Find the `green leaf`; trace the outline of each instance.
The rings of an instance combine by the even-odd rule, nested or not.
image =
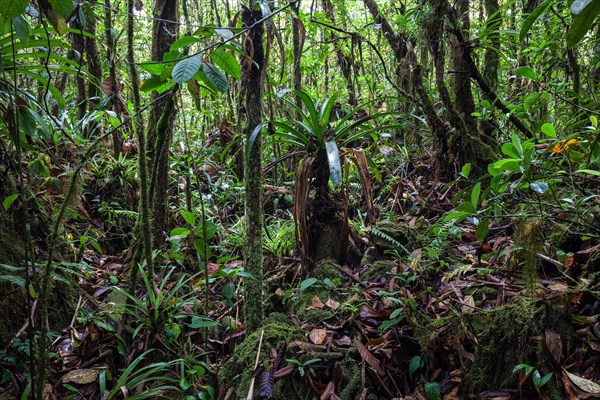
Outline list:
[[[468,163],[464,165],[463,164],[460,175],[466,178],[468,178],[471,170],[471,165],[472,164]]]
[[[167,63],[161,62],[146,62],[148,63],[143,63],[139,64],[139,67],[144,70],[154,75],[160,75],[162,71],[165,67]]]
[[[576,16],[580,15],[583,10],[589,6],[589,4],[593,2],[593,0],[574,0],[572,4],[571,5],[570,10],[573,15]]]
[[[526,375],[528,375],[532,372],[533,368],[533,367],[527,364],[518,364],[513,368],[512,373],[518,372],[519,371],[523,369]]]
[[[190,234],[190,230],[186,228],[182,227],[178,227],[173,229],[172,229],[169,235],[169,240],[172,240],[181,239],[188,236]]]
[[[555,0],[546,0],[540,5],[532,12],[528,16],[524,22],[521,28],[519,36],[519,41],[523,41],[525,37],[535,22],[542,14],[546,12],[549,7],[553,4]]]
[[[479,199],[481,191],[481,182],[477,182],[473,189],[471,193],[471,201],[472,205],[476,208],[479,201]]]
[[[47,9],[47,17],[50,21],[53,27],[58,34],[62,36],[67,32],[68,28],[65,18],[59,12],[52,9]]]
[[[226,77],[220,69],[218,69],[215,65],[203,63],[203,71],[208,79],[215,87],[218,90],[222,93],[227,91],[229,86],[228,87],[228,82]]]
[[[246,160],[250,160],[251,152],[255,142],[258,136],[262,129],[266,124],[266,122],[262,122],[256,126],[249,136],[247,140],[246,147]]]
[[[581,169],[574,172],[589,174],[589,175],[600,176],[600,171],[596,170],[585,169]]]
[[[300,291],[304,291],[305,290],[316,283],[318,281],[317,278],[311,277],[313,278],[308,278],[301,282],[299,289]]]
[[[198,43],[202,41],[202,39],[195,36],[184,36],[172,43],[169,50],[173,51],[188,46],[192,44]]]
[[[473,214],[470,212],[461,211],[457,211],[455,212],[451,212],[444,217],[444,221],[447,222],[452,220],[456,220],[457,224],[458,223],[464,220],[464,219]]]
[[[180,213],[180,214],[189,225],[194,226],[195,226],[196,222],[196,220],[194,214],[191,212],[186,210],[182,210]]]
[[[197,233],[198,237],[207,241],[213,238],[216,232],[217,228],[215,224],[211,221],[207,220],[197,226],[196,231],[196,235]]]
[[[201,239],[196,239],[193,244],[195,249],[200,256],[205,260],[209,259],[211,255],[211,250],[209,245],[205,243],[205,241]]]
[[[538,76],[532,68],[527,66],[523,66],[516,69],[515,73],[531,80],[536,81],[538,80]]]
[[[192,317],[191,322],[186,324],[189,328],[194,329],[213,327],[217,326],[219,322],[217,322],[205,317],[196,316]]]
[[[541,128],[541,131],[547,136],[552,138],[556,138],[556,132],[554,126],[550,123],[544,123]]]
[[[434,381],[435,382],[427,382],[424,386],[425,392],[428,399],[429,400],[435,400],[439,399],[440,395],[440,388],[438,383]]]
[[[0,3],[0,15],[10,20],[18,16],[24,12],[29,2],[28,0],[2,0]]]
[[[7,197],[3,200],[2,205],[5,211],[7,211],[18,197],[18,193],[15,193]]]
[[[221,68],[225,73],[237,79],[241,79],[242,72],[240,64],[234,56],[228,52],[222,49],[219,49],[211,53],[211,57],[217,66]]]
[[[581,41],[592,25],[594,21],[600,12],[600,0],[582,1],[581,0],[573,3],[571,10],[573,13],[574,9],[580,13],[574,15],[573,22],[567,32],[566,37],[567,47],[571,48]]]
[[[21,43],[26,47],[29,42],[30,38],[31,30],[28,20],[22,15],[20,15],[12,19],[13,25],[15,29],[15,32]]]
[[[177,83],[182,84],[186,82],[194,76],[198,71],[203,63],[201,57],[198,55],[194,55],[178,62],[175,66],[172,72],[172,76],[173,80]]]
[[[225,40],[229,40],[233,38],[234,35],[232,31],[228,29],[222,28],[216,28],[214,31]]]
[[[474,214],[476,213],[476,208],[473,203],[465,201],[458,205],[455,209],[456,211],[460,211],[469,213]]]
[[[37,297],[37,293],[33,285],[33,283],[30,283],[28,287],[28,291],[29,295],[32,299],[36,299]]]
[[[342,168],[339,155],[339,150],[336,143],[334,141],[330,141],[325,143],[330,173],[330,179],[334,186],[335,187],[340,187],[342,183]]]
[[[520,160],[516,159],[504,159],[498,161],[492,165],[493,168],[500,171],[505,171],[520,172],[519,163],[520,165]]]
[[[155,76],[145,80],[140,89],[142,92],[146,92],[150,91],[159,87],[164,83],[160,77],[159,76]]]
[[[230,281],[231,282],[228,282],[224,285],[222,290],[221,293],[226,299],[231,299],[234,297],[236,288],[234,283]]]
[[[489,231],[489,227],[490,221],[489,219],[483,219],[479,224],[477,227],[476,231],[476,235],[477,239],[481,241],[485,240],[486,237]]]
[[[75,3],[71,0],[49,0],[50,6],[51,4],[52,9],[65,19],[69,18],[73,12],[75,8]]]
[[[535,182],[532,182],[529,187],[534,191],[540,194],[545,194],[547,191],[549,186],[547,182],[539,181]]]
[[[409,373],[412,374],[418,370],[422,365],[422,360],[420,356],[415,356],[413,357],[412,357],[409,363]]]

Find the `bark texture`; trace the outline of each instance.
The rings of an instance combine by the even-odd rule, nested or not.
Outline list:
[[[262,276],[263,272],[262,237],[263,214],[262,197],[261,134],[256,137],[251,151],[244,164],[246,230],[247,234],[244,256],[245,268],[254,278],[245,281],[245,323],[248,334],[259,328],[263,319]],[[244,8],[242,15],[242,22],[244,27],[250,28],[247,33],[243,42],[246,56],[242,61],[243,74],[242,79],[242,93],[247,120],[244,132],[247,140],[258,125],[262,122],[263,74],[264,59],[263,38],[263,23],[255,23],[263,17],[260,12]]]

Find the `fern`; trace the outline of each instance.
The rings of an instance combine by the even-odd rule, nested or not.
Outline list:
[[[22,277],[7,274],[5,275],[0,275],[0,281],[9,283],[19,287],[25,287],[26,285],[26,280]]]
[[[20,272],[24,271],[24,269],[23,267],[19,267],[6,264],[1,264],[0,262],[0,268],[12,272]]]
[[[130,210],[126,210],[122,209],[118,210],[119,209],[113,209],[109,211],[114,215],[118,217],[122,216],[128,218],[135,220],[138,218],[138,212]]]
[[[391,236],[380,230],[374,226],[369,226],[367,229],[368,233],[379,238],[384,240],[393,246],[402,250],[408,254],[410,253],[400,242]]]
[[[9,274],[0,275],[0,281],[9,283],[19,287],[26,287],[26,281],[23,277],[8,273]],[[0,264],[0,269],[10,272],[15,273],[24,273],[25,269],[26,268],[14,266],[6,264]]]

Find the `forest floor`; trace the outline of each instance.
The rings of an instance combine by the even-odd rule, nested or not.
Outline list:
[[[266,316],[262,329],[248,335],[243,324],[243,262],[236,260],[209,264],[210,279],[208,289],[202,273],[191,275],[183,267],[162,269],[157,275],[158,288],[138,299],[129,298],[124,290],[131,267],[131,252],[109,255],[88,248],[82,257],[89,268],[78,276],[79,290],[69,292],[62,318],[66,321],[52,343],[51,381],[45,398],[107,399],[112,398],[208,398],[223,399],[246,398],[255,379],[254,395],[273,398],[368,399],[564,399],[600,398],[600,338],[599,303],[585,270],[596,270],[598,244],[546,232],[543,221],[505,221],[490,224],[490,232],[483,243],[475,238],[474,226],[465,221],[457,231],[444,235],[431,233],[430,229],[451,206],[451,195],[440,184],[406,179],[398,180],[393,201],[396,217],[352,233],[353,259],[342,265],[326,259],[308,273],[294,252],[281,257],[265,256]],[[0,389],[0,400],[12,399],[23,386],[24,372],[10,368],[26,363],[8,358],[21,342],[21,331],[14,333],[3,354],[4,383]]]

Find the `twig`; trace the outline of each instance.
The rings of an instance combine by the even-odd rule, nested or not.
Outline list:
[[[259,341],[256,359],[255,362],[254,371],[257,369],[260,357],[260,355],[264,334],[264,329],[262,329]],[[254,375],[251,379],[247,397],[246,400],[252,400],[254,396],[253,395],[255,381],[255,377]]]

